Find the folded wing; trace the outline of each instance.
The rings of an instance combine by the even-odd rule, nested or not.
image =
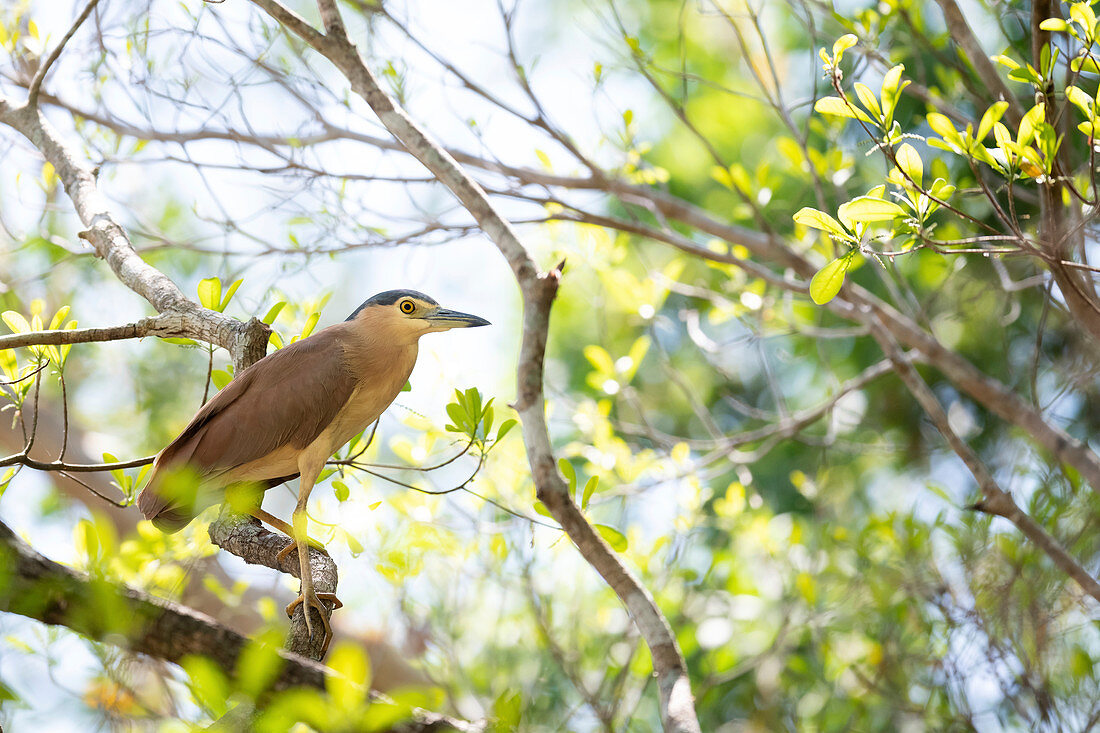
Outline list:
[[[325,429],[351,397],[356,381],[348,368],[338,332],[346,324],[338,324],[268,355],[248,368],[204,405],[183,432],[158,455],[149,482],[138,499],[139,510],[159,528],[169,532],[180,530],[206,506],[219,500],[219,490],[234,480],[233,470],[264,458],[284,448],[304,449]],[[215,482],[219,485],[203,487],[204,498],[183,496],[165,486],[167,477],[184,468],[198,478],[197,484]],[[295,477],[283,469],[270,476],[252,477],[271,487]]]

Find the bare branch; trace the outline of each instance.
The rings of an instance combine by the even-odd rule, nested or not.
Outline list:
[[[59,461],[39,461],[28,457],[26,451],[0,459],[0,467],[20,464],[36,470],[47,471],[58,471],[74,473],[89,473],[110,471],[140,467],[152,463],[156,456],[150,456],[129,461],[93,464],[76,464]]]
[[[53,166],[87,230],[79,235],[94,247],[96,254],[105,259],[121,282],[146,299],[161,314],[171,313],[181,319],[180,334],[221,346],[229,351],[239,372],[265,354],[270,329],[256,318],[243,323],[200,306],[184,296],[172,280],[148,264],[134,251],[127,234],[111,213],[107,200],[98,190],[95,173],[62,143],[56,131],[37,107],[27,106],[15,108],[6,99],[0,98],[0,120],[25,136]]]
[[[1100,582],[1086,571],[1065,549],[1036,522],[1019,508],[1008,493],[1001,489],[984,463],[951,427],[947,414],[938,399],[884,328],[876,324],[871,326],[872,333],[894,365],[898,374],[939,431],[973,475],[982,493],[982,499],[971,508],[1008,519],[1064,572],[1076,581],[1085,592],[1100,603]]]
[[[56,62],[68,42],[98,4],[99,0],[90,0],[68,31],[58,44],[38,69],[30,85],[28,92],[28,106],[35,108],[41,86],[52,65]]]
[[[18,333],[10,335],[0,336],[0,350],[30,346],[74,344],[141,338],[148,336],[167,337],[184,337],[192,333],[185,324],[185,317],[172,313],[144,319],[137,322],[110,327],[75,329],[61,329]]]

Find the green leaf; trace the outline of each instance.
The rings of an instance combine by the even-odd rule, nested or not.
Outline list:
[[[613,376],[615,373],[614,362],[609,353],[602,346],[592,344],[584,347],[583,352],[584,356],[597,371],[608,376]]]
[[[230,693],[229,683],[225,675],[215,662],[206,657],[195,655],[188,655],[181,660],[180,664],[190,679],[189,686],[196,700],[216,717],[220,717],[227,712]]]
[[[814,106],[815,111],[821,114],[856,119],[863,121],[870,124],[875,124],[873,120],[863,111],[851,105],[839,97],[831,96],[818,99]]]
[[[849,222],[867,222],[890,221],[897,217],[906,215],[905,209],[892,201],[874,198],[866,196],[861,196],[842,205],[837,214],[847,225],[852,226]]]
[[[905,67],[899,64],[893,67],[885,74],[881,88],[881,101],[884,123],[887,127],[891,124],[901,91],[909,84],[908,80],[902,83],[901,76]]]
[[[453,402],[447,404],[445,409],[453,424],[463,432],[469,432],[469,419],[466,412],[461,405]]]
[[[815,274],[810,283],[809,292],[812,300],[818,305],[823,305],[829,302],[836,296],[844,282],[846,272],[851,263],[852,255],[849,253],[830,262]]]
[[[909,143],[903,143],[897,150],[895,154],[898,167],[918,186],[922,186],[923,182],[923,163],[917,151]]]
[[[517,424],[517,420],[513,419],[507,419],[499,427],[495,441],[499,441]]]
[[[334,480],[332,483],[336,499],[341,502],[347,501],[350,495],[350,491],[346,483],[340,480]]]
[[[1058,18],[1050,18],[1041,22],[1039,27],[1043,30],[1053,32],[1065,32],[1068,28],[1068,24],[1065,20]]]
[[[628,548],[628,542],[626,536],[615,528],[601,524],[595,524],[594,527],[608,544],[617,552],[625,552]]]
[[[794,222],[813,228],[825,231],[846,240],[854,241],[854,237],[845,230],[838,221],[826,213],[810,207],[803,207],[793,216]]]
[[[270,326],[275,320],[287,304],[285,301],[280,301],[272,305],[260,321]]]
[[[221,286],[220,279],[216,277],[202,279],[198,285],[197,292],[201,305],[212,310],[219,310],[221,295]]]
[[[64,305],[56,312],[49,325],[49,330],[56,330],[61,328],[70,311],[70,306]],[[75,320],[73,323],[73,327],[75,327]]]
[[[1080,56],[1072,59],[1070,65],[1072,70],[1076,72],[1083,72],[1095,74],[1100,73],[1100,66],[1095,59],[1090,56]]]
[[[833,55],[836,62],[842,57],[844,52],[848,49],[855,46],[859,39],[853,34],[846,34],[835,40],[833,47]]]
[[[881,119],[881,110],[877,99],[873,91],[863,83],[857,82],[853,85],[860,101],[867,110],[873,115],[876,120]]]
[[[565,458],[560,458],[558,461],[559,470],[568,482],[570,495],[575,497],[577,482],[575,470],[570,462]]]
[[[994,126],[1001,118],[1010,105],[1005,101],[999,101],[990,106],[983,115],[979,125],[975,140],[980,141],[984,140]]]
[[[401,388],[400,392],[411,392],[412,387],[411,386],[411,381],[407,380],[405,384]]]
[[[354,642],[344,642],[337,645],[329,655],[327,663],[336,673],[325,678],[326,687],[333,700],[341,709],[350,711],[359,707],[365,701],[371,676],[370,663],[364,651]]]
[[[313,331],[319,321],[320,313],[314,312],[308,318],[303,328],[300,338],[307,338]]]
[[[8,310],[3,312],[0,316],[13,333],[26,333],[32,330],[29,323],[22,314],[12,310]]]
[[[592,496],[596,490],[599,482],[599,475],[592,475],[587,481],[583,489],[581,508],[586,508]]]
[[[541,515],[549,518],[553,518],[553,516],[546,506],[540,501],[536,501],[533,506],[535,512]]]
[[[1008,75],[1009,79],[1023,83],[1027,83],[1042,87],[1043,81],[1036,70],[1029,65],[1015,69],[1010,71]]]
[[[216,369],[211,371],[211,379],[217,389],[221,390],[232,381],[232,377],[227,370]]]
[[[243,279],[236,279],[230,286],[220,301],[218,311],[223,312],[231,300],[237,290],[243,282]]]
[[[492,729],[493,733],[503,733],[519,729],[522,717],[523,706],[521,693],[517,691],[506,690],[494,702],[492,710],[493,725]]]
[[[237,682],[243,692],[254,700],[265,692],[281,671],[284,661],[278,651],[279,647],[277,637],[271,634],[264,634],[248,642],[237,660]]]
[[[926,120],[930,128],[938,134],[946,141],[960,148],[964,147],[960,133],[954,127],[949,118],[942,114],[933,112],[926,115]]]

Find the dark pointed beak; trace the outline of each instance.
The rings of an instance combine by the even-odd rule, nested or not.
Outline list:
[[[433,327],[442,329],[475,327],[491,325],[489,321],[478,316],[443,308],[441,308],[426,317]]]

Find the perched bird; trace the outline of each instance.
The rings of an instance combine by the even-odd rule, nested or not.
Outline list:
[[[428,333],[490,324],[478,316],[441,308],[433,298],[411,290],[390,290],[369,298],[346,320],[270,354],[247,368],[202,407],[182,433],[157,456],[149,481],[137,501],[141,512],[164,532],[177,532],[208,506],[225,501],[228,490],[259,487],[255,499],[245,510],[294,538],[284,552],[297,548],[301,571],[301,596],[286,608],[289,616],[303,602],[308,631],[313,636],[309,608],[317,608],[324,622],[325,648],[332,637],[326,611],[314,590],[308,561],[306,505],[311,491],[327,460],[346,442],[377,420],[404,387],[417,359],[419,337]],[[292,526],[261,510],[262,491],[300,476],[301,480]],[[338,604],[333,594],[319,594]]]

